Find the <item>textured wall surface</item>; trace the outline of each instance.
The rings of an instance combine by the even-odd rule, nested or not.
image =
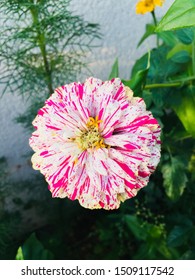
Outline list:
[[[70,9],[76,12],[75,14],[83,15],[84,18],[90,22],[99,23],[101,27],[101,31],[103,38],[97,49],[93,50],[93,54],[89,55],[89,66],[94,76],[104,80],[108,79],[112,64],[117,56],[119,60],[120,70],[120,78],[129,78],[130,74],[130,70],[136,59],[142,54],[154,46],[154,41],[152,38],[146,41],[143,46],[137,49],[136,46],[145,29],[145,24],[151,22],[152,18],[150,14],[143,15],[136,15],[135,10],[136,0],[72,0]],[[4,156],[8,159],[8,163],[10,168],[10,174],[25,177],[31,172],[31,168],[25,156],[30,150],[28,143],[29,133],[18,124],[14,123],[14,118],[20,113],[24,111],[26,104],[25,100],[13,93],[6,93],[0,100],[0,157]],[[164,14],[168,8],[173,2],[173,0],[166,0],[164,6],[156,10],[158,18],[159,17]],[[85,79],[85,77],[81,77],[81,79]]]

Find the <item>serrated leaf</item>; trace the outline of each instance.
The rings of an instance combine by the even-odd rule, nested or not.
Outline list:
[[[109,76],[109,80],[111,80],[111,79],[119,77],[119,68],[118,63],[118,59],[117,57],[112,67],[111,72]]]
[[[182,160],[178,157],[172,157],[170,161],[162,166],[162,169],[161,169],[163,177],[163,183],[167,195],[170,199],[175,201],[178,200],[183,193],[186,186],[187,178],[185,171],[185,166]]]
[[[193,0],[175,0],[174,2],[165,15],[159,23],[155,31],[158,32],[164,31],[177,29],[187,27],[195,26],[195,1]]]
[[[152,80],[153,81],[161,81],[167,80],[168,77],[171,76],[175,75],[181,69],[181,65],[172,61],[166,59],[167,53],[170,49],[170,48],[163,45],[159,47],[159,48],[152,51],[151,52],[151,64],[148,75],[148,78]],[[159,69],[159,64],[160,66],[160,72]]]
[[[155,34],[155,25],[149,24],[147,24],[146,27],[146,31],[142,37],[138,44],[138,47],[150,36],[154,34]]]

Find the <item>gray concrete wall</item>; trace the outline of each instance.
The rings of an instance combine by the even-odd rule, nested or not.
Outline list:
[[[108,79],[112,64],[117,56],[119,60],[120,70],[120,77],[127,79],[130,75],[130,70],[136,59],[142,54],[154,46],[154,41],[152,38],[146,41],[143,46],[138,49],[136,48],[137,44],[145,29],[145,24],[151,22],[152,18],[150,14],[142,15],[136,15],[135,10],[136,0],[72,0],[70,9],[75,11],[75,14],[80,14],[88,21],[100,24],[103,37],[100,47],[93,51],[89,58],[89,66],[94,76],[104,80]],[[16,124],[13,120],[18,114],[23,112],[26,106],[26,101],[19,97],[13,93],[6,93],[0,100],[0,157],[4,156],[8,159],[9,169],[11,174],[18,177],[27,177],[32,171],[30,164],[24,156],[30,151],[28,144],[29,134],[20,124]],[[159,17],[164,14],[168,8],[173,2],[173,0],[166,0],[164,6],[156,10],[158,18]],[[80,78],[84,79],[85,77]]]

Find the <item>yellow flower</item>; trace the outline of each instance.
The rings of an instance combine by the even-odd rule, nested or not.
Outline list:
[[[157,7],[155,6],[162,6],[165,0],[141,0],[137,3],[136,8],[136,13],[139,14],[146,14],[144,13],[155,11],[153,10]]]

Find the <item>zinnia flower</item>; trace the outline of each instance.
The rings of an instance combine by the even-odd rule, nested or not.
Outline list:
[[[164,0],[142,0],[138,2],[136,6],[136,13],[139,14],[144,14],[148,12],[151,12],[155,10],[156,6],[162,6],[164,2]]]
[[[40,109],[33,123],[36,130],[30,139],[30,145],[35,152],[32,158],[33,168],[39,170],[45,177],[53,197],[58,197],[62,198],[67,197],[72,200],[78,199],[81,205],[87,208],[93,209],[97,208],[112,209],[118,208],[121,202],[136,195],[138,190],[147,184],[151,173],[155,170],[160,158],[160,127],[157,121],[147,109],[142,98],[133,97],[133,93],[128,87],[124,86],[118,78],[104,82],[95,78],[88,78],[84,84],[80,83],[73,83],[57,88],[48,100],[46,100],[44,107]]]

